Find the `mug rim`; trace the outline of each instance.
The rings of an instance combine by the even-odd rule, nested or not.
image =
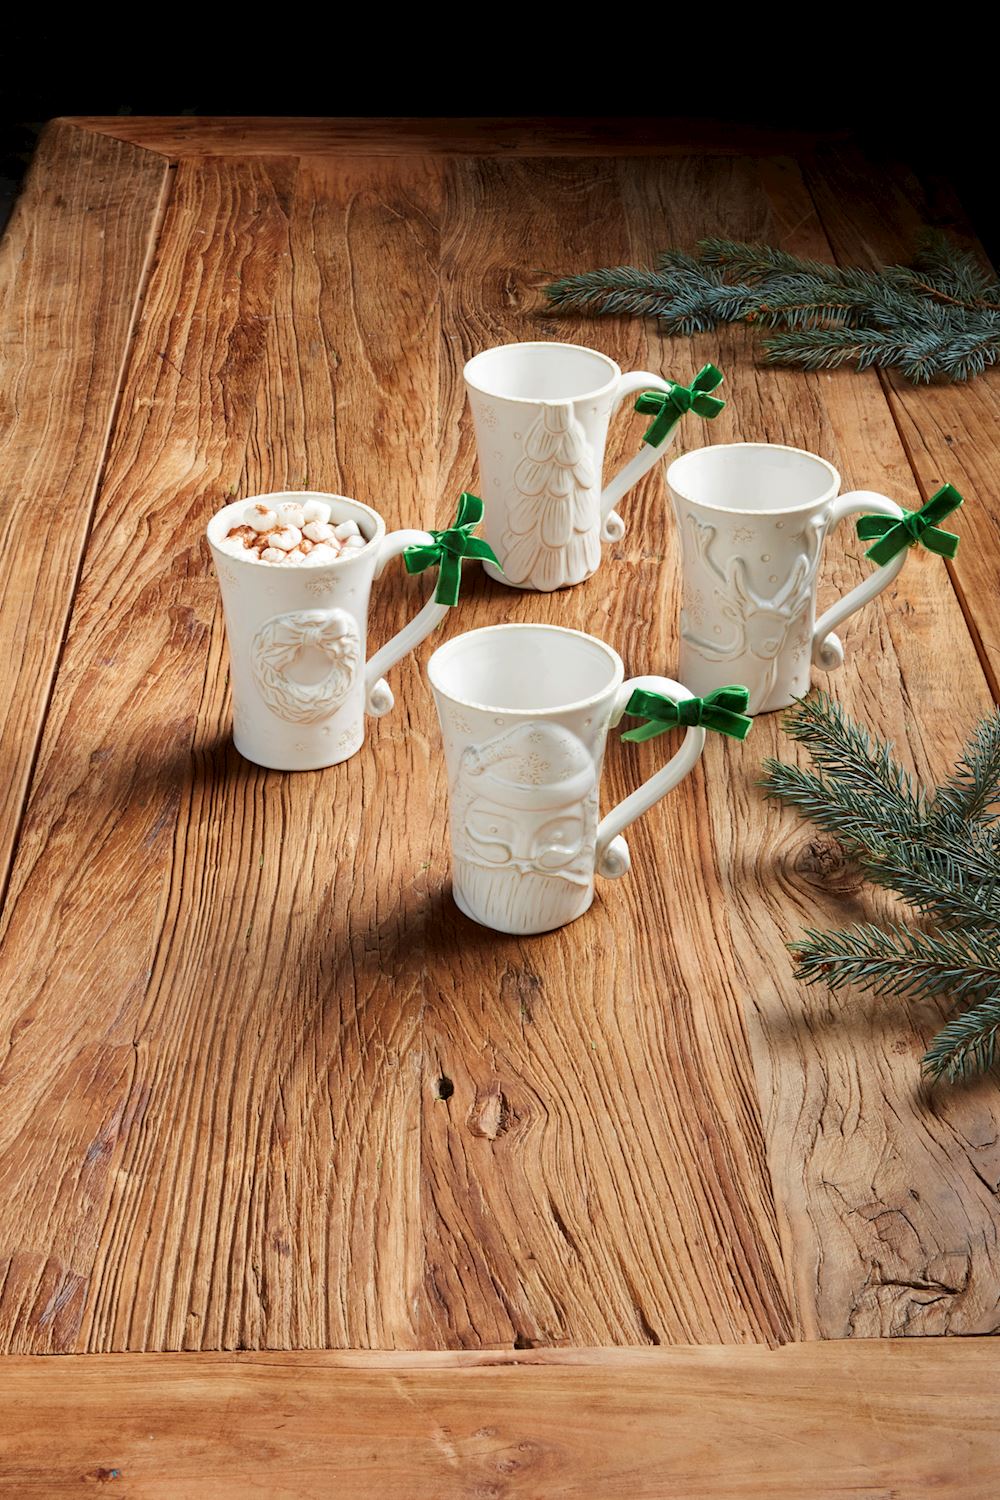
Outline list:
[[[426,672],[432,688],[449,702],[461,707],[506,716],[525,718],[568,713],[594,706],[615,692],[625,680],[624,664],[618,652],[601,639],[583,631],[536,621],[522,622],[503,622],[463,632],[438,646],[427,661]],[[599,647],[610,660],[613,671],[611,681],[598,692],[572,702],[522,708],[504,707],[461,696],[443,686],[435,676],[435,668],[441,669],[439,658],[446,657],[471,637],[523,630],[534,630],[576,637]]]
[[[530,341],[515,341],[490,347],[479,351],[468,359],[463,368],[463,378],[467,386],[488,399],[514,402],[527,405],[547,405],[590,400],[604,395],[613,389],[622,376],[622,369],[612,357],[590,347],[576,343],[551,340],[534,340]],[[564,350],[573,350],[597,357],[610,367],[612,374],[604,384],[571,397],[561,398],[527,397],[505,394],[486,388],[470,376],[470,369],[478,360],[501,351],[516,348],[540,348]]]
[[[723,444],[709,444],[678,455],[669,465],[665,476],[668,487],[688,504],[721,514],[766,517],[785,515],[812,510],[831,501],[841,490],[841,477],[838,470],[826,459],[809,451],[785,444],[765,442],[735,442]],[[831,480],[827,488],[817,499],[777,510],[746,507],[738,508],[720,505],[693,496],[673,478],[675,469],[689,459],[699,457],[703,454],[748,449],[792,453],[824,468]]]
[[[385,519],[369,505],[345,495],[307,490],[268,492],[234,499],[214,513],[206,525],[205,536],[214,555],[245,568],[266,568],[272,571],[276,565],[262,562],[259,558],[243,557],[222,550],[212,532],[226,513],[260,501],[270,501],[278,503],[289,500],[302,502],[313,499],[329,502],[343,502],[369,518],[375,523],[373,532],[363,548],[348,549],[350,555],[346,557],[343,552],[329,562],[313,565],[307,571],[307,576],[318,575],[325,570],[368,555],[369,548],[383,539],[386,533]],[[297,577],[300,570],[294,569]]]

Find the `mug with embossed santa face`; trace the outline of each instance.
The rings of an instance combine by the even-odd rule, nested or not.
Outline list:
[[[362,746],[366,715],[381,716],[392,708],[394,699],[383,674],[412,650],[448,615],[448,605],[429,600],[410,622],[367,660],[367,623],[372,586],[390,560],[411,548],[432,549],[436,538],[429,532],[405,529],[387,533],[384,519],[372,508],[346,496],[291,491],[229,503],[212,517],[206,529],[221,589],[230,655],[234,742],[241,755],[263,767],[288,771],[318,769],[346,760]]]
[[[549,591],[580,582],[594,573],[601,561],[601,542],[620,540],[626,527],[612,507],[667,453],[676,424],[687,410],[712,418],[725,404],[709,394],[723,378],[713,365],[706,366],[688,388],[647,371],[624,373],[612,358],[584,346],[552,342],[528,342],[503,345],[479,353],[465,365],[464,378],[474,420],[480,471],[480,488],[487,510],[484,532],[504,571],[487,564],[486,571],[498,581],[523,589]],[[660,414],[646,433],[639,451],[605,487],[601,485],[609,420],[628,396],[644,391],[636,409]]]
[[[896,577],[906,559],[906,547],[816,619],[817,583],[823,544],[833,528],[847,517],[863,513],[897,522],[908,514],[894,501],[870,490],[840,494],[840,477],[829,461],[808,452],[776,444],[738,443],[692,450],[672,462],[666,476],[678,524],[682,551],[682,596],[679,674],[694,692],[703,694],[728,682],[744,683],[750,691],[750,714],[783,708],[809,691],[811,664],[829,672],[844,663],[844,649],[833,629],[887,587]]]
[[[582,915],[593,902],[595,873],[613,879],[627,873],[631,858],[622,831],[681,781],[701,756],[706,730],[694,722],[673,757],[643,785],[600,819],[599,788],[609,730],[620,721],[637,689],[683,704],[693,696],[680,684],[657,676],[626,679],[622,660],[609,645],[580,631],[539,624],[502,624],[461,634],[436,649],[427,668],[442,729],[449,782],[453,896],[462,912],[483,925],[505,933],[535,934],[559,927]]]

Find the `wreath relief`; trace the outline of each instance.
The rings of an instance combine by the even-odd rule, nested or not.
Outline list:
[[[312,723],[329,716],[344,702],[356,679],[362,658],[360,638],[355,620],[346,611],[333,609],[296,612],[274,617],[259,629],[251,644],[251,662],[255,683],[265,703],[279,717],[294,723]],[[288,676],[288,671],[302,649],[313,647],[327,658],[330,669],[325,677],[314,683],[300,683]]]

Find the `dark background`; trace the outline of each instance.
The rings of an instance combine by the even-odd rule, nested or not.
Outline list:
[[[197,19],[172,12],[168,30],[153,13],[130,12],[128,27],[146,17],[149,36],[118,32],[111,11],[103,21],[103,41],[89,27],[74,37],[48,23],[13,22],[9,44],[0,60],[0,220],[16,192],[45,121],[60,114],[384,116],[631,116],[723,122],[737,135],[744,128],[852,136],[873,161],[895,156],[925,175],[950,179],[995,265],[1000,261],[995,126],[990,116],[997,87],[984,43],[950,39],[941,24],[927,41],[911,31],[879,39],[843,10],[835,14],[835,40],[821,35],[834,13],[818,10],[797,13],[804,39],[782,28],[776,11],[738,30],[722,11],[673,13],[660,10],[620,9],[619,36],[587,32],[588,9],[477,10],[401,21],[395,11],[328,11],[322,20],[304,12],[234,12],[231,33],[208,41]],[[272,26],[252,37],[253,17]]]

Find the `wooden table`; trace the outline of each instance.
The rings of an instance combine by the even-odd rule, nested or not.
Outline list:
[[[202,530],[229,496],[303,486],[359,496],[396,524],[443,524],[477,472],[460,371],[471,352],[496,342],[552,336],[597,344],[622,364],[689,376],[709,356],[726,370],[727,410],[711,427],[687,426],[679,445],[770,438],[827,454],[850,487],[877,487],[913,508],[947,478],[967,495],[957,569],[923,554],[848,631],[849,665],[830,686],[923,777],[943,774],[1000,681],[997,377],[923,391],[873,373],[795,374],[764,368],[746,331],[667,341],[637,322],[550,320],[538,289],[551,274],[629,261],[720,231],[844,261],[905,256],[918,222],[958,218],[944,186],[868,166],[846,145],[693,139],[636,123],[112,120],[51,124],[1,249],[0,341],[6,584],[0,608],[0,859],[7,884],[0,981],[0,1475],[18,1496],[120,1481],[122,1495],[647,1496],[997,1494],[998,1346],[976,1338],[998,1328],[1000,1116],[995,1079],[954,1090],[922,1084],[918,1057],[939,1016],[898,1003],[799,987],[784,945],[804,923],[840,924],[881,909],[828,839],[763,801],[754,783],[765,754],[793,755],[775,715],[759,720],[747,747],[712,738],[695,776],[630,832],[634,868],[576,926],[537,940],[500,939],[462,919],[449,900],[445,778],[421,652],[394,674],[397,706],[350,763],[297,778],[257,770],[231,749],[225,640]],[[677,652],[677,555],[658,471],[627,501],[628,532],[590,585],[553,596],[516,595],[470,569],[455,631],[498,619],[542,619],[597,631],[636,669],[669,670]],[[373,638],[397,628],[429,586],[397,569],[377,594]],[[615,750],[607,794],[618,798],[663,754],[660,743]],[[829,551],[825,587],[842,592],[862,575],[848,537]],[[618,420],[608,463],[634,452],[641,419]]]

